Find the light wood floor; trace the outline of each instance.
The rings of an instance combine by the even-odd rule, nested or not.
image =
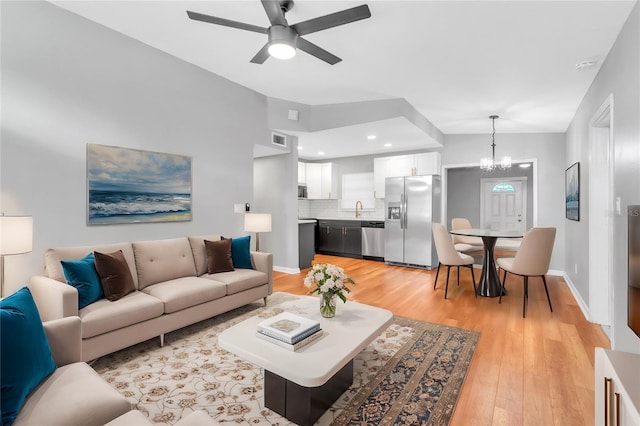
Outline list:
[[[504,296],[500,305],[497,298],[474,297],[469,270],[462,267],[460,274],[460,287],[456,286],[457,271],[452,267],[447,300],[443,298],[447,270],[442,267],[436,290],[432,289],[436,270],[431,271],[386,265],[381,262],[316,255],[315,262],[336,264],[343,267],[356,284],[348,299],[389,309],[397,315],[474,330],[480,332],[479,342],[452,420],[452,425],[594,425],[594,347],[610,347],[608,339],[599,326],[587,322],[562,277],[548,276],[547,281],[554,311],[550,312],[541,279],[530,278],[527,317],[522,319],[523,278],[509,275],[507,279],[508,296]],[[305,295],[309,291],[302,283],[308,269],[300,274],[274,273],[274,290]],[[475,269],[476,278],[480,276],[480,269]]]

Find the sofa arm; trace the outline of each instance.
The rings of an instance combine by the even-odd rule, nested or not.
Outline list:
[[[33,276],[30,280],[28,286],[35,300],[42,322],[72,316],[78,316],[78,293],[75,288],[65,283],[43,276]]]
[[[45,322],[43,324],[50,348],[56,365],[61,366],[81,361],[81,320],[78,316],[73,316]]]
[[[271,253],[258,252],[252,251],[251,254],[251,258],[254,266],[256,270],[266,273],[268,277],[269,294],[273,293],[273,257]]]

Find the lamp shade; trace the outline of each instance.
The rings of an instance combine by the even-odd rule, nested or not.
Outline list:
[[[246,213],[244,220],[244,230],[247,232],[271,232],[271,214],[251,213]]]
[[[31,216],[0,216],[0,255],[12,255],[26,253],[32,251],[33,229],[33,221]]]

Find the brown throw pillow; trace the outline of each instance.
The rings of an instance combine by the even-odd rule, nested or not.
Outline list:
[[[224,239],[226,240],[214,241],[210,241],[206,240],[204,241],[207,254],[207,272],[210,274],[222,272],[234,271],[231,253],[231,239]]]
[[[95,262],[95,266],[99,276],[105,297],[111,301],[115,301],[135,290],[135,285],[132,277],[131,272],[125,259],[122,250],[118,250],[117,252],[106,254],[98,252],[94,252]]]

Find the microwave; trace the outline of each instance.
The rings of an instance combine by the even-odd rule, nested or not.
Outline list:
[[[305,185],[298,185],[298,198],[307,198],[307,186]]]

